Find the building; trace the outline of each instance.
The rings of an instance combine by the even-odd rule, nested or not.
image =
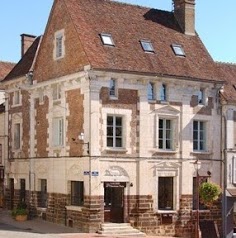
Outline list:
[[[40,216],[44,219],[69,226],[77,227],[86,232],[98,231],[104,222],[121,223],[127,222],[146,233],[150,233],[191,237],[196,230],[196,223],[199,212],[197,200],[197,183],[208,180],[222,185],[221,135],[221,115],[218,95],[224,81],[219,75],[219,69],[205,48],[195,31],[195,1],[185,1],[175,0],[173,12],[162,11],[105,0],[56,0],[53,5],[43,37],[37,37],[21,60],[3,81],[8,96],[6,116],[9,140],[9,161],[6,173],[7,183],[7,204],[9,208],[15,206],[18,202],[25,201],[31,209],[31,214]],[[219,231],[223,232],[220,201],[209,211],[200,205],[200,220],[216,221]],[[201,169],[195,169],[193,164],[201,164]]]
[[[221,146],[222,144],[223,159],[225,164],[224,171],[224,203],[223,211],[225,219],[225,229],[227,237],[232,237],[233,229],[236,225],[236,186],[236,177],[235,171],[236,165],[235,161],[236,155],[236,136],[235,132],[236,128],[236,96],[235,92],[236,72],[236,65],[227,63],[217,63],[219,68],[221,72],[222,77],[225,79],[226,83],[224,87],[221,91],[222,117],[222,132],[223,136]]]
[[[1,88],[0,91],[0,207],[4,206],[3,205],[4,189],[4,165],[5,160],[7,157],[7,140],[4,123],[5,123],[5,115],[4,117],[5,109],[5,104],[4,106],[5,98],[5,94],[3,88]],[[3,61],[0,61],[0,81],[4,79],[4,78],[11,70],[14,66],[16,64],[12,63]]]

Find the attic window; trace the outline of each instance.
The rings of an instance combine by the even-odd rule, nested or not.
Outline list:
[[[102,41],[104,45],[107,45],[114,46],[114,42],[112,38],[111,34],[102,34],[100,35],[102,40]]]
[[[152,45],[151,41],[147,40],[141,40],[140,42],[144,51],[147,52],[154,52],[154,49]]]
[[[173,44],[171,45],[174,52],[176,56],[184,56],[185,58],[185,53],[182,46],[177,44]]]

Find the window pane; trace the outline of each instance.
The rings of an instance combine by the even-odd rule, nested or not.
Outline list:
[[[165,210],[172,210],[173,208],[173,177],[159,177],[158,180],[159,180],[158,185],[158,209]]]
[[[108,137],[107,140],[107,146],[109,147],[113,147],[113,138]]]
[[[163,140],[160,140],[159,138],[159,148],[162,149],[163,149]]]
[[[84,187],[83,182],[77,181],[72,181],[71,184],[71,205],[75,205],[79,206],[83,205],[84,198],[83,185]]]
[[[116,138],[116,147],[122,147],[122,139],[120,138]]]
[[[113,136],[113,127],[109,127],[111,126],[107,127],[107,136]]]
[[[116,117],[116,126],[122,126],[122,118],[120,117]]]
[[[166,85],[164,84],[162,84],[160,90],[160,95],[161,99],[160,97],[161,101],[166,101]]]
[[[171,141],[170,140],[166,140],[166,149],[171,149]]]
[[[107,125],[112,125],[113,127],[113,117],[109,116],[107,118]]]
[[[122,136],[122,128],[121,127],[117,127],[116,130],[116,136]]]
[[[147,87],[148,93],[148,100],[153,100],[154,98],[154,84],[152,83],[148,83],[148,89]]]
[[[194,150],[198,150],[198,143],[199,142],[195,141],[193,143],[193,148]]]
[[[193,139],[196,140],[198,139],[198,133],[199,132],[195,131],[193,133]]]
[[[194,130],[198,130],[198,121],[194,121],[193,124],[193,128]]]
[[[163,119],[159,119],[159,128],[163,128]]]
[[[169,129],[171,128],[171,121],[170,120],[166,120],[166,128]]]

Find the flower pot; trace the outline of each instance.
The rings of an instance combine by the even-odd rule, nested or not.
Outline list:
[[[16,221],[26,221],[27,219],[27,215],[16,215],[15,218]]]

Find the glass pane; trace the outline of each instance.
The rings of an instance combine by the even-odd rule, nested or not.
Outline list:
[[[198,150],[198,143],[199,142],[195,141],[193,143],[193,148],[194,150]]]
[[[161,85],[160,93],[161,97],[161,101],[166,101],[166,85],[164,84]]]
[[[202,141],[200,141],[200,150],[204,150],[205,149],[204,146],[204,142]]]
[[[166,149],[171,149],[171,140],[166,140]]]
[[[166,128],[169,129],[171,128],[171,121],[170,120],[166,120]]]
[[[159,128],[163,128],[163,119],[159,119]]]
[[[113,41],[111,36],[107,35],[102,35],[102,38],[103,44],[112,45],[113,45]]]
[[[109,137],[107,139],[107,146],[109,147],[113,147],[113,138]]]
[[[151,42],[143,41],[141,41],[142,46],[144,50],[145,51],[149,51],[150,52],[154,51],[152,46]]]
[[[171,139],[171,130],[166,130],[166,139]]]
[[[198,133],[199,132],[195,131],[193,133],[193,139],[196,140],[198,139]]]
[[[204,138],[204,131],[200,131],[200,140],[203,140]]]
[[[117,127],[116,130],[116,136],[122,136],[122,128],[121,127]]]
[[[107,118],[107,125],[113,125],[113,117],[109,116]]]
[[[202,122],[198,123],[200,124],[200,130],[204,130],[204,123]]]
[[[163,139],[163,130],[159,130],[159,139]]]
[[[160,140],[159,138],[159,148],[162,149],[163,149],[163,140]]]
[[[120,117],[116,117],[116,126],[122,126],[122,118]]]
[[[149,83],[148,86],[148,98],[149,100],[153,100],[154,98],[154,85],[151,83]]]
[[[113,127],[107,127],[107,136],[113,136]]]
[[[198,130],[198,121],[194,121],[193,124],[193,130],[196,130],[194,131]]]
[[[122,138],[116,138],[116,147],[122,147]]]

